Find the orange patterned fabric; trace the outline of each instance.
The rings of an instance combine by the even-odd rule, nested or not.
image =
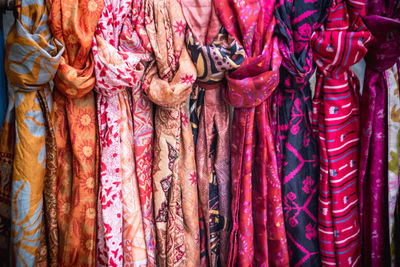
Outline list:
[[[91,46],[97,23],[104,5],[102,0],[47,0],[47,5],[50,11],[49,24],[54,36],[65,45],[65,50],[54,80],[56,89],[53,94],[54,100],[54,115],[57,149],[57,212],[59,231],[59,266],[95,266],[95,260],[97,187],[98,173],[98,152],[96,122],[96,114],[93,89],[95,83],[93,57],[91,51]]]

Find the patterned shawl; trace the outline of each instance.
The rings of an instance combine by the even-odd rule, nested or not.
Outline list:
[[[274,266],[288,266],[288,255],[284,228],[281,198],[281,188],[277,171],[277,164],[270,123],[270,108],[271,104],[269,98],[277,86],[279,79],[278,71],[281,61],[281,56],[278,49],[278,41],[277,37],[272,37],[276,24],[273,12],[275,6],[273,1],[239,2],[233,6],[227,1],[214,1],[219,18],[223,25],[232,36],[243,45],[247,57],[238,69],[231,73],[226,74],[228,87],[225,91],[225,96],[229,103],[235,107],[232,129],[231,163],[232,179],[232,213],[233,227],[231,235],[228,265],[233,266],[252,265],[261,266],[268,263]]]
[[[7,75],[10,81],[10,103],[2,133],[1,142],[2,155],[7,161],[1,161],[1,184],[9,189],[11,184],[11,244],[12,266],[23,266],[44,265],[57,266],[58,248],[58,236],[56,216],[56,148],[54,130],[50,116],[52,87],[50,82],[53,78],[59,64],[60,58],[64,50],[59,42],[53,39],[47,24],[48,13],[44,2],[40,0],[32,1],[16,1],[17,11],[17,19],[7,38],[6,45],[5,67]],[[3,142],[8,139],[8,149]]]
[[[98,147],[93,87],[95,82],[93,56],[90,50],[94,33],[103,5],[103,0],[47,0],[47,5],[50,11],[49,24],[54,35],[65,47],[65,51],[61,59],[54,81],[56,89],[53,93],[54,101],[54,114],[57,148],[57,217],[59,229],[60,247],[58,264],[62,266],[77,265],[95,266],[96,216],[98,168]]]
[[[319,208],[319,236],[321,252],[321,260],[324,265],[336,265],[356,266],[360,264],[361,253],[359,215],[359,200],[357,191],[359,158],[360,130],[359,99],[359,82],[355,74],[350,70],[351,66],[363,58],[367,51],[366,46],[372,39],[359,14],[363,13],[363,1],[338,1],[334,0],[329,12],[324,31],[315,32],[311,39],[314,52],[314,58],[318,67],[316,91],[313,104],[313,118],[315,134],[319,137],[320,167],[321,176],[320,181]]]
[[[146,28],[155,57],[146,74],[143,87],[150,100],[156,104],[153,174],[153,180],[158,256],[158,266],[199,266],[199,238],[197,179],[194,150],[193,138],[186,110],[185,101],[192,90],[192,86],[196,78],[196,69],[191,61],[184,42],[186,23],[179,3],[175,0],[146,0]]]
[[[98,24],[93,44],[96,79],[97,104],[101,147],[101,164],[98,217],[97,265],[102,266],[144,265],[155,266],[155,251],[152,215],[152,193],[150,179],[151,170],[152,114],[152,106],[141,90],[141,81],[147,65],[151,59],[149,41],[144,28],[144,6],[142,1],[136,0],[121,1],[117,0],[106,0],[104,9]]]
[[[200,210],[200,234],[201,250],[200,254],[201,266],[226,266],[229,246],[229,232],[231,227],[230,212],[230,155],[229,106],[223,101],[221,92],[224,86],[225,71],[229,71],[238,68],[244,59],[244,50],[222,27],[215,13],[212,1],[196,0],[183,0],[182,5],[184,14],[190,28],[186,40],[190,55],[197,69],[197,80],[190,99],[190,118],[192,125],[196,150],[196,157]]]
[[[283,57],[282,65],[280,71],[280,83],[275,97],[276,109],[276,139],[278,154],[278,167],[283,185],[283,205],[285,217],[285,225],[288,243],[291,266],[318,266],[320,262],[317,231],[318,159],[316,144],[312,135],[311,124],[311,95],[309,79],[314,71],[312,60],[312,50],[309,41],[312,34],[320,25],[321,20],[325,17],[326,10],[330,4],[330,0],[314,1],[301,0],[287,1],[280,0],[275,13],[278,21],[277,32],[280,38],[279,46]]]
[[[393,161],[392,152],[398,161],[399,145],[397,140],[400,123],[400,117],[396,111],[400,108],[399,97],[394,94],[398,88],[398,84],[393,76],[398,75],[395,69],[399,66],[394,66],[400,55],[400,3],[395,1],[374,0],[367,2],[367,15],[365,19],[366,25],[376,39],[366,55],[366,67],[361,105],[361,148],[359,177],[360,209],[360,214],[363,237],[363,264],[367,266],[386,266],[390,264],[389,246],[393,240],[391,236],[393,224],[393,217],[399,185],[398,167],[390,166],[388,171],[388,165],[394,165],[388,161]],[[391,257],[394,262],[394,250]]]

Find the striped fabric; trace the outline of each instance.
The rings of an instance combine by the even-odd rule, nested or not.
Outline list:
[[[325,26],[325,31],[316,32],[311,39],[314,51],[314,58],[318,68],[316,90],[313,105],[313,115],[314,131],[319,141],[320,164],[319,223],[319,238],[322,266],[356,266],[360,265],[361,253],[359,215],[359,202],[357,189],[358,183],[358,162],[360,135],[359,94],[359,82],[356,76],[349,68],[364,56],[367,50],[365,46],[373,39],[358,15],[363,7],[356,8],[359,2],[335,1],[330,8]]]

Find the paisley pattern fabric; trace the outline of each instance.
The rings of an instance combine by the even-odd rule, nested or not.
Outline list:
[[[231,225],[230,216],[230,148],[229,124],[230,120],[229,108],[222,98],[223,82],[225,77],[224,73],[238,68],[243,61],[245,56],[243,48],[231,37],[227,33],[225,29],[221,27],[215,14],[212,1],[187,1],[183,2],[183,10],[191,30],[186,37],[187,46],[192,60],[195,64],[197,69],[197,79],[190,101],[190,117],[192,124],[196,149],[196,156],[200,209],[205,222],[204,232],[200,232],[201,244],[205,244],[200,253],[202,266],[226,266],[229,246],[229,232]],[[210,35],[215,31],[214,26],[221,29],[215,36],[213,41]],[[194,10],[204,13],[199,16]],[[203,6],[208,3],[208,9]],[[203,33],[204,29],[208,31]]]
[[[144,27],[144,3],[140,1],[127,1],[111,0],[106,2],[98,24],[93,44],[93,50],[95,66],[98,116],[101,146],[101,165],[98,216],[97,266],[122,266],[126,265],[139,266],[155,266],[155,262],[153,224],[151,220],[151,188],[149,188],[149,173],[143,173],[144,168],[149,168],[149,162],[143,162],[143,149],[147,149],[146,153],[151,153],[152,123],[147,126],[148,133],[140,140],[143,124],[138,118],[143,117],[146,122],[151,122],[151,105],[140,89],[142,77],[148,63],[151,59],[149,42]],[[135,140],[139,139],[140,143],[136,149]],[[139,162],[136,170],[136,162]]]
[[[317,75],[317,83],[313,106],[313,118],[315,133],[319,138],[320,150],[320,171],[321,175],[320,184],[319,235],[322,264],[326,265],[357,266],[361,261],[361,237],[359,219],[359,199],[357,190],[358,184],[360,132],[359,91],[359,82],[355,74],[350,70],[350,66],[358,62],[367,52],[366,46],[372,41],[372,36],[365,26],[360,16],[363,12],[364,6],[362,1],[334,1],[329,11],[324,31],[318,31],[313,35],[311,40],[314,50],[314,57],[318,68]]]
[[[58,255],[58,235],[56,219],[56,200],[55,149],[54,131],[50,117],[52,87],[50,83],[53,78],[64,50],[61,44],[52,38],[47,22],[48,14],[47,9],[43,1],[17,1],[17,19],[7,38],[6,47],[5,65],[7,76],[10,80],[10,104],[8,110],[7,118],[15,117],[15,143],[8,143],[13,149],[12,173],[7,171],[12,177],[1,177],[11,180],[11,243],[12,265],[21,266],[45,265],[56,266]]]
[[[179,2],[175,0],[146,0],[146,28],[155,57],[148,69],[142,86],[150,100],[156,104],[155,121],[154,156],[153,166],[154,212],[157,236],[158,266],[199,266],[200,245],[197,182],[193,138],[187,114],[185,102],[190,94],[193,84],[196,79],[196,69],[191,61],[184,42],[186,27],[186,22]]]
[[[59,229],[60,245],[58,266],[78,265],[95,266],[95,258],[97,189],[98,191],[98,173],[97,169],[98,159],[98,146],[93,88],[94,82],[93,56],[90,50],[93,36],[103,5],[103,1],[97,0],[67,0],[47,0],[47,6],[50,12],[49,17],[49,24],[54,36],[65,46],[65,51],[61,59],[54,81],[56,89],[53,93],[57,154],[57,217]]]
[[[388,223],[389,225],[390,251],[392,266],[396,263],[396,255],[399,255],[398,251],[400,243],[395,244],[398,240],[400,232],[399,224],[395,225],[395,214],[396,206],[399,201],[399,188],[400,184],[399,177],[399,169],[400,167],[399,162],[400,140],[400,117],[399,76],[399,67],[400,63],[399,61],[392,67],[385,71],[384,75],[386,79],[388,94],[387,93],[388,105],[388,114],[387,118],[388,122],[388,131],[387,135],[388,141],[388,212],[389,218]],[[400,221],[396,222],[400,224]],[[399,256],[397,260],[400,260]]]
[[[393,214],[396,200],[398,185],[398,176],[392,178],[388,171],[388,155],[388,148],[392,148],[397,151],[397,132],[393,133],[393,127],[388,128],[390,107],[390,103],[398,102],[398,98],[391,94],[391,87],[396,86],[393,75],[393,70],[385,72],[394,65],[400,55],[400,4],[395,1],[385,1],[376,0],[367,2],[367,15],[365,19],[366,25],[376,39],[366,55],[366,66],[363,95],[361,105],[361,127],[362,131],[360,163],[360,185],[359,189],[361,204],[361,224],[363,231],[363,266],[388,266],[390,262],[390,244],[389,239],[393,222]],[[394,145],[388,146],[388,141]],[[391,142],[387,138],[392,138]]]
[[[279,38],[279,47],[283,57],[282,65],[280,69],[280,82],[275,95],[274,113],[276,134],[275,141],[277,145],[278,163],[278,168],[283,186],[283,205],[285,220],[285,226],[288,244],[291,266],[318,266],[320,262],[317,231],[318,187],[318,155],[315,141],[311,131],[311,96],[309,80],[314,70],[312,59],[312,48],[309,41],[313,33],[320,25],[326,14],[326,10],[330,4],[330,0],[315,1],[294,0],[296,1],[279,1],[275,13],[278,22],[277,31]]]
[[[231,230],[228,266],[249,266],[253,264],[257,266],[263,266],[267,264],[274,266],[285,266],[289,264],[283,218],[281,195],[281,186],[278,176],[276,158],[270,121],[270,111],[271,104],[269,98],[280,80],[278,71],[281,61],[277,38],[272,36],[275,28],[276,22],[273,16],[274,2],[270,1],[246,2],[242,1],[231,4],[227,1],[214,1],[216,12],[227,31],[232,36],[243,46],[247,57],[237,70],[226,74],[227,80],[227,88],[224,93],[228,102],[235,107],[232,125],[231,166],[232,176],[232,211],[233,229]]]

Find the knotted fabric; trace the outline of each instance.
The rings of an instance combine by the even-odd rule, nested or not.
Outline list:
[[[153,133],[152,120],[152,106],[141,90],[141,83],[144,72],[151,58],[151,51],[148,38],[144,28],[144,2],[137,0],[130,1],[107,0],[98,24],[92,48],[94,56],[96,80],[97,103],[101,152],[101,163],[98,216],[98,226],[97,265],[102,266],[147,265],[155,267],[154,225],[152,219],[151,162],[152,138]]]
[[[285,266],[289,265],[283,218],[281,198],[281,188],[277,170],[277,165],[272,133],[270,125],[270,105],[269,98],[277,86],[279,79],[279,68],[281,61],[281,56],[278,49],[278,40],[273,35],[276,23],[273,14],[275,3],[271,1],[238,2],[233,5],[226,1],[214,1],[216,12],[227,31],[232,36],[243,46],[247,57],[238,69],[230,73],[226,73],[227,85],[224,95],[227,101],[235,107],[232,125],[231,164],[232,178],[232,211],[233,229],[231,230],[228,266],[248,266],[252,265],[261,266],[268,264],[275,266]]]
[[[283,205],[290,260],[291,266],[316,266],[320,264],[317,230],[318,158],[316,144],[311,131],[311,95],[309,79],[314,70],[312,60],[312,50],[309,41],[313,31],[319,27],[326,14],[326,10],[330,3],[330,0],[316,1],[307,1],[303,0],[287,1],[278,1],[275,14],[277,18],[277,32],[279,36],[279,47],[283,57],[282,65],[280,69],[280,83],[275,95],[275,103],[274,107],[275,113],[276,140],[278,155],[278,168],[283,186]]]
[[[78,265],[95,266],[96,220],[96,210],[98,183],[98,146],[96,124],[96,116],[93,89],[95,83],[93,56],[91,52],[91,45],[95,29],[103,7],[103,0],[47,0],[47,5],[50,11],[49,18],[49,25],[54,35],[65,47],[65,51],[61,59],[54,81],[56,89],[53,93],[54,101],[54,112],[53,116],[55,124],[57,148],[57,217],[59,229],[60,245],[58,266]]]
[[[50,83],[57,69],[63,49],[61,44],[53,39],[47,24],[48,12],[44,2],[40,0],[28,1],[16,1],[17,11],[17,18],[7,38],[6,44],[5,69],[10,82],[10,103],[2,133],[2,140],[8,133],[9,148],[5,155],[10,156],[7,162],[1,162],[9,165],[1,173],[2,184],[11,182],[11,253],[13,266],[25,266],[42,265],[57,266],[58,250],[58,235],[56,215],[56,148],[54,130],[50,116],[52,87]],[[11,121],[15,118],[15,124]],[[10,132],[14,130],[15,135]]]
[[[238,68],[244,59],[244,50],[222,27],[215,13],[213,1],[185,0],[182,4],[184,14],[190,28],[186,39],[187,45],[191,58],[197,69],[197,79],[190,100],[190,119],[193,131],[196,150],[196,163],[198,178],[198,182],[200,213],[200,239],[201,247],[200,258],[202,266],[226,266],[229,246],[229,236],[231,227],[230,196],[230,134],[229,130],[230,114],[229,107],[222,98],[222,91],[224,87],[225,71],[230,71]]]
[[[386,1],[376,0],[367,2],[367,15],[365,19],[366,25],[373,35],[375,39],[366,56],[366,67],[361,104],[361,144],[359,177],[360,213],[363,242],[363,266],[387,266],[390,262],[390,250],[389,246],[392,240],[391,236],[393,224],[393,217],[399,185],[398,176],[390,171],[393,169],[398,173],[398,167],[391,166],[388,172],[388,166],[391,156],[388,149],[394,153],[399,154],[399,145],[397,141],[400,119],[396,112],[400,108],[399,97],[393,94],[399,88],[393,76],[397,75],[395,63],[400,55],[400,4],[395,1]],[[391,253],[393,264],[394,262],[394,253]]]
[[[155,57],[148,69],[142,86],[150,100],[156,104],[155,121],[154,156],[153,166],[154,210],[157,238],[158,266],[200,266],[199,257],[200,253],[199,244],[200,239],[199,234],[197,179],[194,150],[193,138],[186,109],[186,100],[190,94],[193,84],[196,79],[196,69],[191,61],[184,42],[186,26],[186,22],[179,2],[175,0],[146,0],[146,29]]]
[[[363,13],[364,6],[362,1],[338,1],[334,0],[328,12],[328,16],[324,30],[315,32],[311,39],[314,52],[314,57],[317,67],[317,80],[313,105],[313,118],[315,134],[319,141],[320,164],[319,225],[319,235],[322,265],[327,266],[336,264],[343,266],[359,266],[361,261],[361,237],[359,221],[358,175],[360,134],[359,93],[359,82],[355,74],[350,70],[350,66],[361,60],[367,52],[366,45],[373,39],[359,15]]]

